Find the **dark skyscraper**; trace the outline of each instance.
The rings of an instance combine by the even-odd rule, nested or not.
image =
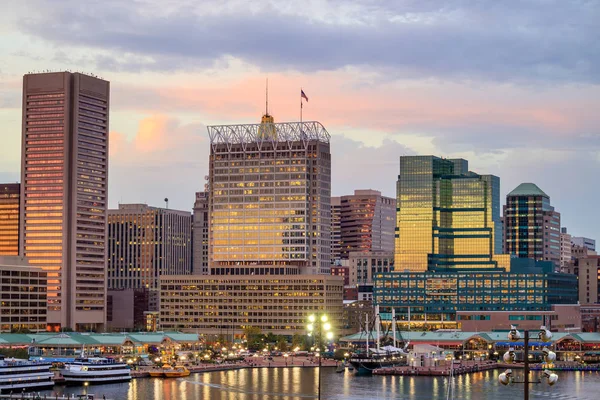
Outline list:
[[[48,329],[56,331],[65,328],[88,331],[102,329],[105,323],[106,261],[106,224],[109,114],[109,82],[98,78],[77,73],[62,72],[24,75],[23,83],[22,153],[20,222],[21,226],[20,253],[29,258],[30,264],[41,268],[48,273]]]
[[[11,184],[0,184],[0,256],[6,255],[15,256],[19,254],[19,228],[20,184],[15,183]]]
[[[193,208],[193,218],[192,241],[193,245],[192,264],[192,274],[208,274],[208,256],[209,234],[208,225],[209,219],[208,215],[209,203],[209,199],[208,192],[196,192],[195,202]]]
[[[505,252],[520,258],[531,258],[537,260],[553,261],[558,267],[560,265],[561,251],[560,235],[561,235],[560,215],[550,204],[550,197],[536,185],[532,183],[522,183],[507,195],[506,205],[504,206]]]

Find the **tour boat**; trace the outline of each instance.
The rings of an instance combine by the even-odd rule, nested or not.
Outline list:
[[[164,375],[166,378],[181,377],[186,377],[190,375],[190,371],[184,366],[176,366],[171,369],[164,370]]]
[[[61,373],[67,384],[81,384],[85,385],[90,384],[101,384],[122,382],[126,382],[131,380],[130,368],[124,363],[116,361],[112,359],[97,357],[82,357],[75,359],[72,363],[67,363]]]
[[[5,359],[0,355],[0,393],[16,393],[24,391],[42,390],[51,389],[54,385],[53,378],[53,373],[49,370],[53,363],[47,362],[32,362],[24,360],[10,359]]]

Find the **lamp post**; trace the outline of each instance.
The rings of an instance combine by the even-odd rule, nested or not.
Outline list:
[[[327,315],[323,314],[316,316],[313,314],[308,317],[309,322],[306,328],[311,336],[314,331],[315,345],[319,362],[318,377],[318,399],[321,400],[321,379],[322,359],[323,333],[328,340],[333,339],[333,332],[331,332],[331,325],[328,321]]]
[[[538,383],[540,382],[530,382],[529,376],[530,372],[529,361],[530,356],[529,351],[529,338],[530,332],[525,329],[523,338],[524,352],[523,358],[524,366],[524,396],[524,400],[529,400],[529,383]],[[548,342],[552,339],[552,334],[545,326],[541,326],[538,336],[539,340],[543,342]],[[500,374],[498,378],[501,384],[506,385],[512,381],[512,371],[508,368],[505,372]],[[542,351],[545,363],[552,363],[556,358],[556,354],[544,347]],[[515,342],[521,339],[521,335],[515,326],[511,326],[511,329],[508,334],[508,340]],[[548,379],[548,384],[551,386],[555,384],[558,379],[558,375],[547,370],[544,369],[543,376]],[[509,348],[509,351],[506,352],[503,357],[504,362],[511,363],[515,361],[515,353],[513,348]]]

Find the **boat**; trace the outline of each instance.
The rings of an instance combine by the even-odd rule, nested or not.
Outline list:
[[[376,349],[370,349],[368,337],[370,330],[369,325],[368,314],[365,326],[365,330],[367,335],[366,340],[366,351],[363,353],[356,353],[352,355],[349,361],[351,365],[356,369],[356,373],[360,375],[371,375],[375,369],[387,367],[393,367],[399,365],[405,364],[408,354],[406,350],[408,343],[407,341],[403,349],[391,346],[380,347],[380,325],[379,306],[376,306],[375,318],[375,322],[377,330]],[[396,337],[395,316],[393,308],[392,311],[393,343],[396,344]]]
[[[16,393],[25,391],[42,390],[51,389],[54,385],[53,379],[54,374],[50,370],[52,363],[48,362],[32,361],[13,359],[5,359],[5,357],[0,355],[0,393]]]
[[[344,362],[343,362],[339,364],[338,364],[336,368],[336,373],[341,373],[345,372],[345,369],[346,367]]]
[[[163,366],[161,367],[156,367],[153,369],[149,371],[149,373],[150,377],[164,377],[164,371],[172,369],[172,366],[169,364],[163,364]]]
[[[168,369],[163,371],[165,377],[167,378],[171,378],[186,377],[190,375],[190,372],[185,366],[177,365],[172,368],[173,369]]]
[[[117,362],[113,359],[98,357],[83,357],[74,359],[71,363],[66,363],[61,372],[66,384],[75,385],[81,384],[85,385],[114,383],[123,382],[127,382],[131,380],[131,374],[130,369],[127,364],[121,362]]]

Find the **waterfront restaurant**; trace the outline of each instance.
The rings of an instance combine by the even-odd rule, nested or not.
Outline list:
[[[104,334],[88,333],[63,333],[17,334],[0,334],[0,348],[29,348],[30,357],[42,358],[52,360],[61,361],[61,359],[79,356],[84,349],[88,356],[132,356],[144,358],[154,354],[173,354],[177,352],[194,352],[202,350],[202,343],[197,334],[173,332],[154,332],[152,333],[108,333]]]
[[[497,360],[511,347],[520,350],[524,345],[523,341],[511,342],[507,340],[507,331],[479,332],[444,331],[402,331],[397,333],[396,339],[401,342],[408,342],[413,346],[419,344],[425,344],[438,347],[446,351],[453,351],[458,358],[479,360],[492,359]],[[553,340],[547,344],[537,339],[538,331],[530,331],[530,344],[532,348],[531,357],[535,359],[541,357],[541,350],[545,345],[556,352],[558,361],[600,362],[600,333],[577,333],[553,332]],[[369,348],[374,348],[377,336],[377,332],[373,331],[368,336],[362,332],[340,338],[340,344],[349,348],[364,348],[368,338]],[[385,335],[381,333],[380,339],[383,340]]]

